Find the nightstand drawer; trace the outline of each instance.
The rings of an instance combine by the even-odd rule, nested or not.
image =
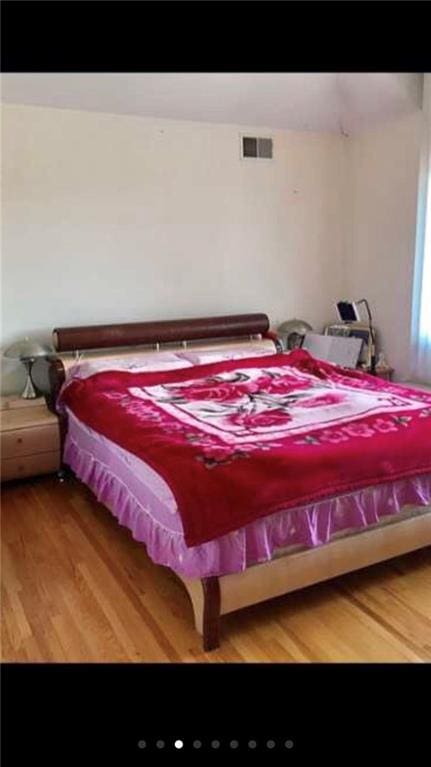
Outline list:
[[[389,369],[380,369],[382,370],[376,369],[375,372],[375,376],[388,381],[392,381],[393,369],[391,368],[387,368]]]
[[[1,453],[3,459],[8,459],[20,456],[29,456],[40,453],[45,453],[59,450],[59,429],[57,423],[50,425],[33,427],[8,431],[3,432],[1,436]]]
[[[2,481],[27,477],[42,474],[54,472],[59,469],[60,459],[60,455],[59,450],[33,455],[10,458],[2,458],[1,465],[1,477]]]

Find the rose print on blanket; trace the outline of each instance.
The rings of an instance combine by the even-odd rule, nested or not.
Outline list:
[[[185,426],[195,428],[231,447],[242,445],[246,451],[257,436],[261,443],[295,436],[313,431],[313,443],[327,440],[334,442],[369,437],[378,432],[390,431],[392,422],[381,418],[400,409],[413,410],[422,409],[423,403],[392,392],[376,389],[370,384],[366,387],[358,386],[341,374],[336,381],[312,377],[305,371],[282,366],[275,371],[256,368],[239,369],[200,379],[187,380],[180,383],[138,387],[130,387],[129,392],[138,400],[151,402]],[[379,416],[381,420],[375,430],[368,425],[360,423],[361,419],[372,415]],[[404,414],[394,428],[409,425],[409,416]]]
[[[273,372],[267,372],[264,376],[259,376],[253,384],[255,391],[265,393],[269,395],[280,395],[285,396],[309,388],[310,382],[307,378],[302,380],[298,377],[291,374],[285,374],[279,375]]]
[[[343,399],[343,395],[339,393],[327,393],[329,394],[318,395],[312,398],[302,400],[301,407],[309,408],[325,406],[326,405],[332,405],[340,403]]]
[[[344,432],[348,434],[349,436],[354,437],[358,436],[361,437],[370,437],[374,435],[374,431],[368,424],[360,423],[355,423],[344,427]]]
[[[283,425],[289,422],[293,417],[285,410],[273,408],[259,412],[246,412],[240,411],[229,417],[231,423],[238,425],[247,429],[253,429],[258,427],[262,428]]]
[[[378,418],[373,423],[373,428],[382,433],[392,432],[397,431],[397,427],[392,419],[388,419]]]
[[[173,386],[166,394],[168,403],[170,401],[182,402],[193,401],[235,402],[244,393],[252,393],[255,388],[250,381],[247,386],[242,385],[248,380],[246,376],[239,374],[233,377],[231,381],[225,381],[217,377],[211,378],[207,378],[201,381],[197,381],[188,386]]]

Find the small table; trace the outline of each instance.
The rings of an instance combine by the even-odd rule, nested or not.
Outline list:
[[[58,418],[50,412],[42,398],[32,399],[25,399],[16,395],[1,397],[1,481],[27,477],[59,471],[60,465],[60,435]]]
[[[394,372],[394,369],[389,367],[390,368],[376,368],[374,374],[375,376],[388,381],[392,381],[392,377]]]

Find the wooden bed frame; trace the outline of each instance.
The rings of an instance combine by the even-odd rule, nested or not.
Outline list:
[[[196,629],[203,637],[204,651],[210,651],[220,645],[220,617],[227,613],[414,550],[431,544],[431,507],[426,507],[419,513],[398,519],[387,524],[347,535],[315,548],[291,552],[282,550],[271,561],[254,565],[242,572],[216,577],[192,579],[179,576],[188,592],[193,606]],[[267,314],[246,314],[184,320],[60,328],[53,330],[54,344],[59,354],[40,364],[41,378],[36,382],[45,395],[48,406],[54,413],[58,392],[65,380],[67,353],[83,352],[141,346],[155,346],[158,350],[162,344],[170,344],[169,349],[183,348],[188,342],[213,343],[261,338],[271,339],[277,351],[281,348],[275,334],[271,332]],[[62,452],[67,429],[67,418],[60,416],[60,433]],[[67,468],[62,464],[62,474]],[[45,384],[43,369],[45,364]]]

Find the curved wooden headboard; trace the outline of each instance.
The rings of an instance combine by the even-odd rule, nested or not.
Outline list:
[[[270,322],[267,315],[262,313],[231,315],[216,317],[184,319],[149,322],[56,328],[53,332],[54,344],[58,352],[133,346],[140,345],[170,343],[195,340],[262,335],[268,334]]]

